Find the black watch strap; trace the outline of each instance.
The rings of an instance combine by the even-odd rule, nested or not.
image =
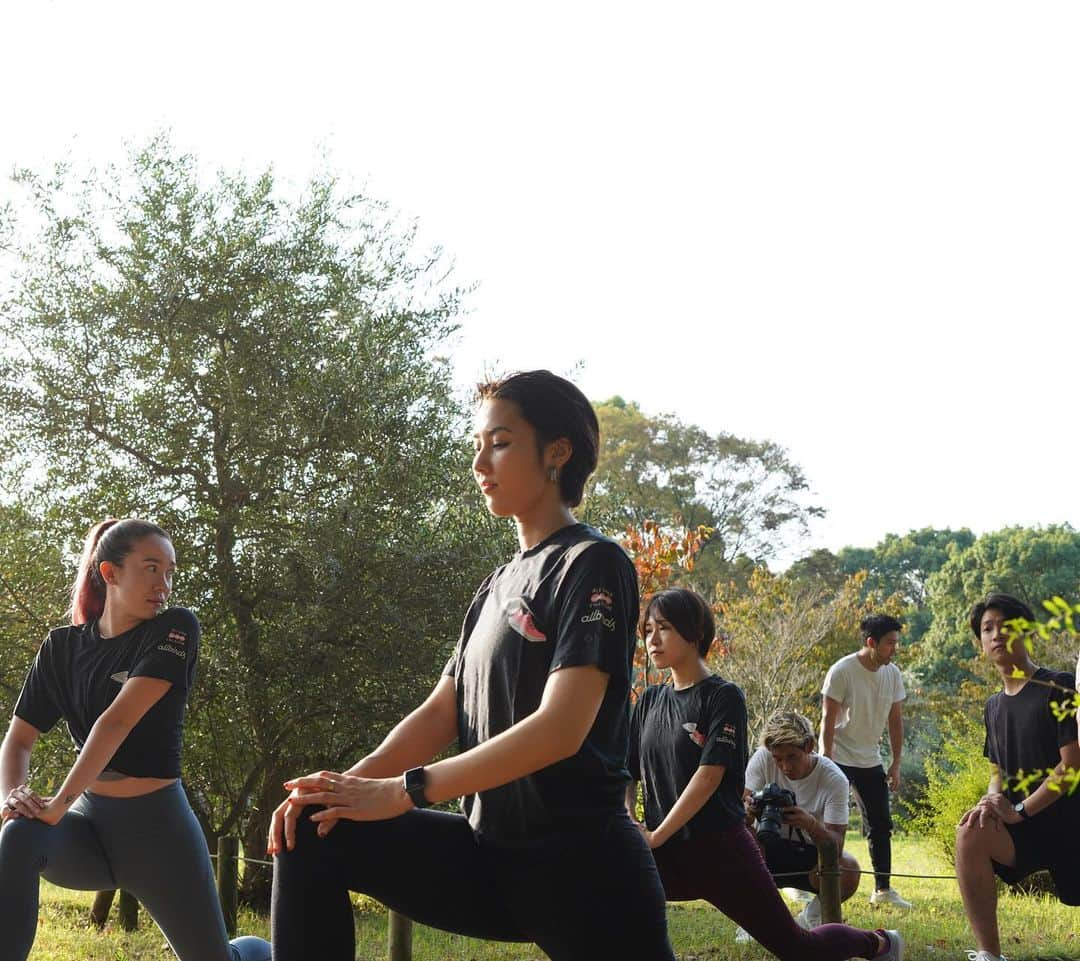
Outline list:
[[[415,807],[419,809],[428,807],[431,803],[426,797],[424,791],[426,784],[426,772],[424,767],[420,766],[404,771],[403,782],[404,789],[412,801]]]

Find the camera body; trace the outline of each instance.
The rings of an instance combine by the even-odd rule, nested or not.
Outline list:
[[[784,825],[783,808],[795,806],[797,802],[793,792],[780,786],[774,782],[770,782],[761,789],[751,794],[751,807],[758,821],[757,837],[765,844],[779,838],[781,829]]]

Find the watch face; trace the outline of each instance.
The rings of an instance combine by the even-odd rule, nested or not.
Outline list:
[[[426,780],[424,767],[418,767],[406,771],[404,775],[404,788],[416,807],[428,807],[428,802],[424,794],[424,789]]]

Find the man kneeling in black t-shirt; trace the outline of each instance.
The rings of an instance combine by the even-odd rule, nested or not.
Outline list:
[[[965,910],[978,946],[971,961],[1000,961],[995,874],[1011,885],[1038,870],[1049,870],[1061,902],[1080,906],[1080,836],[1075,829],[1080,817],[1080,792],[1069,793],[1064,783],[1056,785],[1054,775],[1080,767],[1076,715],[1053,710],[1052,702],[1066,702],[1075,683],[1074,675],[1035,666],[1019,633],[1009,630],[1009,621],[1020,618],[1033,622],[1033,613],[1025,604],[1008,594],[992,593],[972,609],[970,624],[986,656],[994,663],[1002,677],[1003,689],[988,700],[983,714],[986,731],[984,753],[992,764],[988,793],[962,817],[957,832],[956,867]],[[1043,772],[1036,789],[1017,790],[1018,776],[1029,776]]]

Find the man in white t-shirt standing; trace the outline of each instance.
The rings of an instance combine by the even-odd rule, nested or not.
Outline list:
[[[892,824],[889,803],[889,790],[899,790],[903,734],[902,703],[906,695],[899,669],[891,662],[897,650],[902,623],[889,615],[875,614],[864,619],[860,624],[861,650],[840,659],[829,668],[823,684],[822,754],[836,762],[853,787],[862,815],[875,876],[875,889],[870,898],[871,903],[907,908],[912,906],[890,886]],[[889,732],[891,763],[886,774],[880,751],[880,741],[886,725]]]

